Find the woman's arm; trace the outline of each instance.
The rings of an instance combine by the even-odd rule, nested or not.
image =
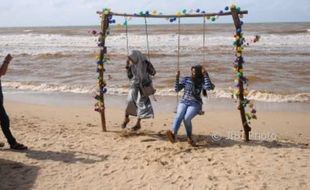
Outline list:
[[[133,77],[133,76],[130,65],[130,60],[128,59],[126,63],[126,68],[125,66],[127,73],[127,77],[130,79],[134,78]]]
[[[151,62],[147,61],[147,71],[150,75],[154,76],[156,73],[156,71]]]
[[[213,90],[215,86],[211,81],[206,68],[204,67],[202,71],[204,76],[204,80],[203,87],[204,90]]]
[[[213,90],[215,86],[211,81],[207,72],[205,75],[204,73],[204,78],[203,89],[208,90]]]
[[[2,76],[6,74],[8,67],[8,66],[10,62],[13,58],[9,53],[5,58],[1,67],[0,68],[0,76]]]
[[[177,92],[181,91],[185,86],[186,80],[186,78],[183,78],[181,82],[179,81],[180,71],[178,71],[176,75],[175,90]]]

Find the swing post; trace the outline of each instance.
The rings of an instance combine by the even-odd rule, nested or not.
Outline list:
[[[107,49],[105,45],[105,40],[107,35],[107,31],[109,26],[109,22],[108,18],[109,14],[102,13],[101,24],[101,31],[99,39],[99,44],[100,50],[99,59],[100,65],[102,69],[99,70],[99,81],[100,97],[100,101],[102,104],[102,108],[100,112],[101,121],[103,133],[107,131],[106,126],[105,112],[104,93],[103,89],[105,86],[106,85],[104,81],[104,73],[105,69],[104,64],[105,60],[103,59],[105,58],[107,53]]]
[[[240,110],[240,114],[243,127],[244,131],[245,139],[243,140],[248,141],[249,141],[249,133],[251,130],[251,128],[248,123],[247,120],[245,113],[245,109],[243,105],[244,99],[244,88],[243,81],[242,81],[239,76],[238,80],[239,92],[239,102],[238,109]],[[231,10],[231,14],[233,18],[234,23],[236,30],[236,35],[240,37],[242,32],[241,27],[242,27],[239,16],[240,12],[238,12],[236,8],[232,8]],[[238,63],[238,71],[242,70],[243,68],[243,57],[241,62],[240,60]],[[238,52],[238,49],[241,48],[241,44],[240,40],[238,40],[236,46],[236,52]],[[235,55],[241,57],[242,57],[242,52],[240,52],[240,55]]]

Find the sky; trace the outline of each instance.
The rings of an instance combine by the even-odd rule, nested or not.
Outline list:
[[[310,22],[310,0],[0,0],[0,27],[39,26],[70,26],[99,25],[99,18],[96,11],[108,8],[115,12],[128,13],[139,13],[140,11],[153,10],[167,14],[175,14],[179,11],[185,9],[189,10],[198,8],[207,12],[218,12],[231,4],[235,4],[239,6],[244,10],[248,10],[249,14],[245,16],[244,20],[249,23],[254,22]],[[232,22],[231,18],[226,17],[217,21],[220,23]],[[156,20],[152,19],[151,23],[163,23],[163,20]],[[141,19],[131,21],[136,24],[143,23]],[[196,22],[194,20],[188,22]]]

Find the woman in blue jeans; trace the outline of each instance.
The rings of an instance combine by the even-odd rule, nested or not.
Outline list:
[[[207,95],[206,90],[213,90],[214,86],[210,80],[208,75],[207,70],[200,65],[196,65],[191,68],[191,76],[185,77],[179,82],[180,71],[178,71],[176,75],[176,79],[175,90],[178,92],[184,89],[184,93],[178,105],[176,116],[175,120],[172,127],[172,130],[167,131],[167,135],[170,141],[173,143],[176,141],[176,136],[179,129],[182,121],[184,123],[189,144],[195,145],[192,136],[192,125],[191,120],[198,114],[202,111],[202,103],[201,95],[201,91],[205,97]]]

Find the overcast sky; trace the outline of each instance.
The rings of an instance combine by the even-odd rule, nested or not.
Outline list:
[[[243,19],[247,22],[310,22],[310,0],[228,0],[141,0],[0,0],[0,27],[15,26],[51,26],[86,25],[97,25],[99,21],[96,11],[106,7],[110,8],[116,12],[137,13],[141,11],[152,10],[156,10],[165,14],[169,13],[174,14],[179,10],[188,9],[186,10],[199,8],[208,12],[217,12],[234,3],[244,9],[248,10],[249,14]],[[217,22],[231,22],[230,18],[223,18]],[[140,22],[138,19],[132,22]],[[164,22],[162,21],[152,21],[153,22]]]

